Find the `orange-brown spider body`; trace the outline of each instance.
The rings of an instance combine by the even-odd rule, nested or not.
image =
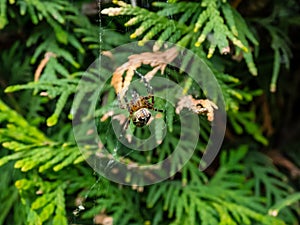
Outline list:
[[[151,117],[151,113],[149,110],[149,109],[153,110],[154,109],[153,104],[153,96],[148,96],[146,97],[138,97],[140,98],[135,101],[133,99],[130,103],[130,109],[129,114],[130,112],[130,118],[137,127],[142,127],[146,125]],[[152,102],[149,102],[150,97],[152,100]]]
[[[147,124],[151,117],[151,113],[150,110],[152,110],[162,112],[162,110],[156,109],[154,107],[154,97],[152,92],[152,88],[150,85],[143,76],[136,71],[135,71],[142,79],[149,93],[148,96],[139,96],[135,91],[132,96],[133,98],[128,104],[128,100],[124,94],[125,105],[122,105],[121,102],[120,96],[118,95],[119,106],[124,109],[127,108],[129,115],[128,119],[125,124],[124,129],[127,129],[129,123],[131,119],[133,123],[133,124],[138,127],[143,127]]]

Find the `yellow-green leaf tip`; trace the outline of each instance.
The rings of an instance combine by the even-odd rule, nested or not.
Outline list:
[[[50,127],[56,125],[58,120],[58,115],[54,114],[52,116],[47,119],[47,126]]]

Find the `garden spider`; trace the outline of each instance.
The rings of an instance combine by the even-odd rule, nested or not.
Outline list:
[[[132,99],[129,103],[125,92],[124,97],[125,104],[122,104],[119,92],[118,94],[118,98],[119,106],[121,109],[127,109],[129,113],[129,117],[125,123],[124,128],[125,131],[127,129],[130,122],[131,119],[133,123],[133,124],[138,127],[144,127],[148,122],[151,117],[151,113],[150,110],[158,111],[159,112],[163,112],[163,110],[161,110],[154,108],[154,99],[153,90],[152,88],[144,76],[135,70],[135,73],[139,75],[141,78],[146,88],[147,88],[148,96],[139,96],[138,93],[134,91],[132,95]],[[151,98],[151,102],[149,101]]]

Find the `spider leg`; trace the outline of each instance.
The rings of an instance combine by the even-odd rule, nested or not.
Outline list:
[[[150,109],[154,111],[161,112],[165,112],[162,110],[154,108],[154,103],[153,102],[151,103],[147,101],[145,101],[145,105],[146,105],[148,109]],[[146,99],[144,100],[148,100],[154,96],[148,96],[144,98]]]
[[[152,110],[159,112],[164,112],[164,111],[160,109],[152,108]]]
[[[140,98],[140,97],[136,91],[133,91],[132,94],[132,98],[131,102],[132,104],[136,104]]]
[[[135,73],[139,75],[144,83],[145,87],[146,86],[148,94],[149,92],[153,97],[153,89],[151,85],[150,84],[142,74],[135,70]]]
[[[147,100],[151,99],[153,106],[154,105],[155,102],[153,93],[153,89],[149,82],[146,80],[145,76],[142,75],[142,74],[135,70],[136,74],[138,74],[141,78],[145,85],[147,89],[147,91],[149,94],[147,97],[143,97]],[[152,109],[153,107],[152,105]]]
[[[118,98],[119,107],[122,109],[127,109],[128,111],[129,112],[130,112],[130,108],[128,100],[126,96],[124,94],[124,98],[123,96],[125,103],[124,105],[122,102],[119,94],[119,92],[117,96]]]
[[[155,101],[154,103],[155,99],[154,101],[154,95],[151,95],[151,94],[142,98],[144,98],[145,101],[146,99],[146,103],[147,105],[150,104],[154,105]],[[147,101],[149,100],[151,99],[151,103]]]
[[[125,130],[123,131],[127,130],[128,126],[129,125],[132,118],[133,112],[128,105],[129,110],[128,110],[130,114],[129,115],[125,123],[124,124],[123,130]]]
[[[117,96],[119,106],[121,109],[125,109],[126,107],[121,101],[120,93],[118,93]]]
[[[127,130],[129,124],[132,116],[131,107],[130,109],[130,104],[126,96],[125,95],[123,96],[125,104],[122,103],[120,96],[119,92],[117,96],[118,98],[119,107],[122,109],[127,109],[130,114],[126,121],[125,122],[123,128],[123,130]]]
[[[123,129],[123,130],[127,130],[128,128],[128,126],[130,122],[130,116],[129,116],[124,124]]]

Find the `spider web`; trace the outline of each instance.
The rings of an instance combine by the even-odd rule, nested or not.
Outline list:
[[[96,186],[101,189],[101,183],[105,178],[121,184],[143,186],[163,181],[176,173],[189,160],[198,144],[200,126],[199,117],[188,110],[181,111],[179,115],[166,113],[175,109],[176,104],[184,92],[183,87],[177,84],[181,79],[175,77],[175,82],[169,79],[169,74],[177,72],[185,64],[184,60],[191,53],[185,52],[169,66],[164,75],[158,73],[151,79],[150,84],[152,86],[155,99],[155,108],[164,110],[162,114],[152,111],[152,119],[147,127],[137,128],[130,122],[128,129],[124,131],[123,127],[129,113],[126,109],[120,109],[115,91],[110,83],[112,75],[117,67],[127,62],[130,55],[152,51],[153,41],[143,46],[139,46],[134,42],[109,51],[113,57],[100,54],[99,56],[87,71],[80,84],[74,101],[76,106],[76,117],[73,121],[73,125],[77,142],[86,160],[90,165],[100,176],[94,184],[92,184],[75,213],[81,213],[90,194]],[[212,74],[203,63],[194,59],[197,70],[190,69],[184,72],[195,74],[191,76],[202,88],[204,83],[206,87],[206,93],[217,102],[221,109],[220,119],[224,124],[224,112],[222,108],[223,101],[218,92],[218,88],[210,76]],[[135,75],[127,89],[126,96],[130,102],[133,90],[141,96],[148,96],[147,89],[139,77]],[[217,137],[222,136],[225,129],[223,124],[213,138],[217,148],[220,141]],[[143,65],[138,67],[138,71],[142,74],[146,74],[147,70],[152,67]],[[172,121],[173,130],[169,130],[168,121]],[[102,45],[102,35],[100,31],[99,37],[100,48]],[[198,88],[192,86],[191,91],[198,92]],[[102,20],[99,14],[99,26],[102,27]],[[209,160],[214,156],[207,154]],[[168,42],[166,46],[173,47]]]
[[[138,161],[141,163],[149,163],[147,160],[153,154],[158,154],[157,151],[152,153],[147,150],[152,150],[159,145],[155,141],[158,135],[162,140],[166,133],[166,125],[163,118],[153,118],[160,113],[151,111],[153,119],[151,120],[149,125],[142,128],[136,128],[131,122],[127,130],[124,130],[124,122],[130,113],[125,109],[120,109],[116,94],[111,94],[112,87],[109,79],[104,82],[105,77],[113,72],[108,68],[95,69],[95,65],[97,67],[99,60],[96,60],[96,64],[88,70],[79,87],[77,95],[80,100],[80,107],[77,111],[86,111],[79,117],[84,121],[83,125],[79,129],[79,136],[82,137],[81,142],[93,148],[95,146],[92,140],[95,138],[94,133],[99,138],[101,143],[107,150],[111,157],[103,164],[103,173],[114,170],[113,164],[117,161]],[[75,222],[78,215],[84,212],[90,196],[90,194],[95,187],[101,187],[102,177],[100,176],[97,180],[89,189],[77,207],[73,212]],[[142,82],[140,78],[136,77],[131,83],[126,94],[129,100],[131,100],[133,91],[137,93],[141,96],[145,96],[148,94],[147,89]],[[162,98],[155,97],[156,101],[159,105],[157,108],[165,108],[166,103]],[[89,124],[94,123],[97,129],[91,131]],[[161,128],[159,136],[155,130],[158,125]],[[165,91],[160,91],[161,97],[164,97]],[[111,116],[102,119],[111,112]],[[97,162],[95,161],[94,167],[98,167]],[[111,63],[105,62],[104,65],[110,65]],[[148,140],[146,143],[142,141],[146,138]],[[162,89],[161,87],[155,87],[154,92],[157,88]],[[102,75],[97,74],[100,70]],[[90,102],[94,103],[91,108]],[[102,148],[102,145],[95,148]],[[88,156],[89,153],[83,150]],[[101,60],[104,60],[101,55]],[[94,202],[94,207],[96,206]]]
[[[99,173],[116,182],[129,185],[135,184],[144,185],[161,181],[167,178],[176,172],[186,163],[198,142],[199,129],[199,116],[187,110],[179,112],[180,130],[177,131],[178,137],[178,144],[171,141],[168,144],[173,146],[165,146],[163,142],[169,142],[168,138],[174,139],[174,135],[166,129],[165,120],[168,124],[167,118],[168,112],[173,111],[173,117],[177,101],[185,96],[183,88],[167,76],[162,76],[156,75],[151,79],[150,84],[153,89],[154,97],[157,101],[156,108],[164,109],[170,106],[160,117],[159,113],[153,112],[153,116],[154,120],[148,126],[141,128],[137,128],[130,124],[129,128],[124,133],[123,126],[128,116],[128,110],[124,110],[119,107],[116,95],[110,84],[111,77],[117,67],[126,63],[129,57],[134,54],[139,56],[141,52],[151,52],[154,42],[150,42],[142,47],[135,43],[127,44],[111,50],[112,57],[101,56],[90,66],[78,87],[78,93],[76,94],[75,101],[79,98],[81,102],[74,121],[74,130],[77,137],[77,141],[88,163]],[[182,68],[188,69],[187,73],[199,83],[205,83],[206,92],[210,95],[210,99],[215,99],[216,103],[219,99],[217,90],[216,81],[203,62],[196,62],[197,58],[187,51],[181,50],[183,53],[170,65],[182,69],[176,64],[194,64],[197,66]],[[155,148],[161,153],[166,147],[174,151],[173,153],[169,151],[165,153],[166,158],[170,157],[175,162],[163,162],[159,165],[154,165],[166,170],[165,175],[150,173],[156,178],[150,182],[149,177],[144,176],[147,169],[153,170],[154,167],[150,168],[153,163],[146,155],[140,156],[131,150],[135,150],[141,152],[151,150]],[[127,81],[126,91],[127,99],[131,99],[130,95],[133,91],[137,92],[140,96],[148,96],[147,89],[138,77],[134,77],[137,79]],[[128,181],[125,174],[119,176],[115,175],[122,171],[131,174],[142,181]],[[115,168],[115,174],[110,174],[111,167],[107,168],[108,165],[119,165]],[[176,150],[180,151],[177,156],[172,155]],[[182,61],[187,58],[190,59],[188,63]],[[128,156],[135,157],[135,161],[131,157],[131,162]],[[125,154],[128,159],[123,159]],[[169,48],[174,47],[170,43]],[[155,152],[147,156],[151,157]],[[175,127],[178,123],[174,123]],[[87,150],[86,146],[90,146]],[[150,133],[149,137],[146,136]]]

